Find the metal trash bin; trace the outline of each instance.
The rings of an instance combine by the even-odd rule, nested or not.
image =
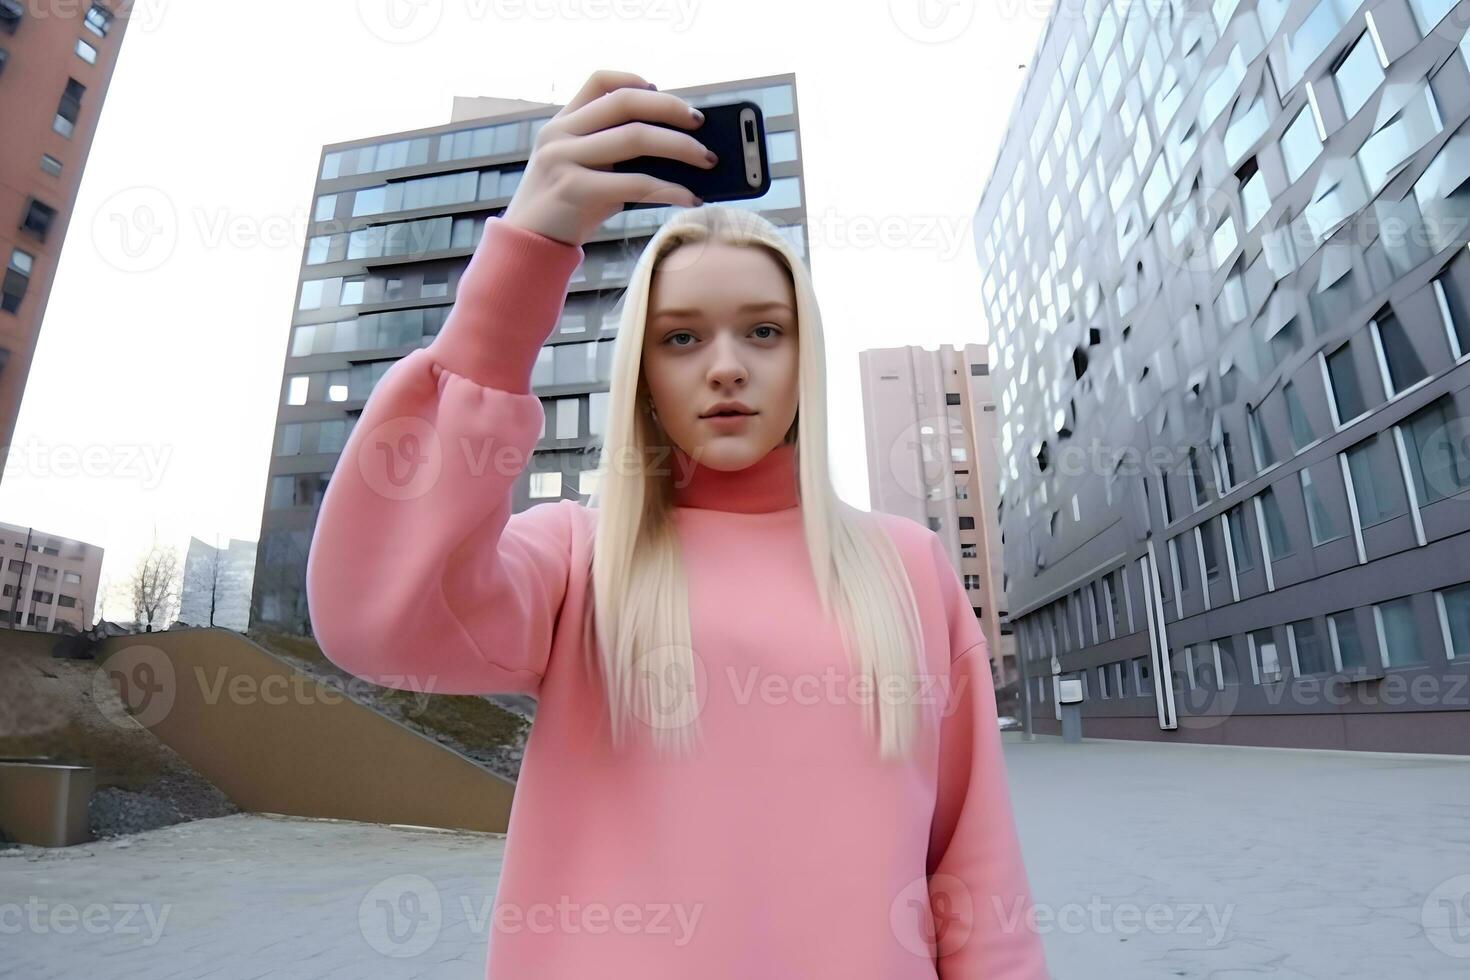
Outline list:
[[[90,767],[61,764],[47,759],[0,759],[0,828],[9,839],[20,843],[52,847],[70,846],[92,840],[89,816],[89,805],[95,789],[95,770]]]
[[[1071,743],[1080,742],[1082,737],[1082,720],[1081,705],[1083,701],[1082,681],[1078,677],[1059,680],[1058,702],[1061,710],[1062,733],[1065,742]]]

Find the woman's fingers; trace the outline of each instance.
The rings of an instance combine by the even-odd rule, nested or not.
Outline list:
[[[568,139],[557,148],[562,158],[589,168],[606,166],[644,155],[667,157],[706,169],[712,166],[707,156],[708,149],[691,135],[642,122],[629,122],[585,136]]]
[[[560,131],[571,135],[587,135],[633,120],[665,123],[691,129],[699,125],[692,116],[693,108],[683,99],[673,94],[635,88],[620,88],[583,106],[558,121],[557,125]]]
[[[600,199],[618,204],[629,203],[656,203],[695,208],[700,202],[696,195],[681,185],[638,173],[617,173],[590,171],[582,176],[591,190]]]
[[[557,113],[557,117],[570,115],[589,103],[612,91],[622,87],[631,87],[641,89],[647,89],[649,82],[634,73],[602,69],[593,72],[573,98]]]

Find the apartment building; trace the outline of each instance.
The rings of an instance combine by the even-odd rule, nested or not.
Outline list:
[[[10,444],[59,258],[89,150],[128,21],[129,0],[43,4],[0,0],[0,214],[0,255],[6,263],[0,291],[0,446]],[[0,478],[7,456],[0,454]]]
[[[1019,693],[1002,690],[1019,681],[1016,645],[1004,599],[1000,529],[996,518],[995,489],[999,481],[994,404],[985,347],[969,343],[960,349],[945,344],[936,351],[910,347],[865,350],[859,354],[866,439],[871,510],[905,516],[932,529],[941,536],[989,645],[993,681],[1002,702]]]
[[[505,211],[527,162],[538,131],[561,106],[495,98],[459,98],[449,124],[324,147],[313,196],[310,226],[289,334],[251,608],[251,620],[302,633],[309,628],[304,581],[311,534],[327,484],[349,434],[377,380],[402,356],[431,342],[451,308],[457,284],[489,217]],[[655,207],[623,211],[609,219],[584,247],[585,259],[573,275],[561,321],[543,349],[533,371],[532,387],[543,399],[547,431],[516,489],[516,511],[549,499],[584,499],[593,489],[606,413],[611,360],[622,296],[637,255],[674,208]],[[805,258],[807,249],[795,75],[784,74],[671,90],[697,107],[749,98],[763,108],[772,180],[766,195],[731,204],[756,210],[777,225]]]
[[[59,632],[69,628],[80,632],[89,628],[98,615],[97,601],[103,552],[100,547],[29,527],[0,523],[0,554],[4,554],[4,569],[0,573],[0,624],[10,628],[48,632]]]
[[[1448,0],[1082,0],[1057,6],[1040,42],[974,223],[998,412],[999,508],[1008,606],[1020,645],[1035,730],[1058,731],[1060,681],[1080,681],[1085,734],[1107,737],[1393,751],[1470,752],[1470,229],[1470,37],[1470,4]]]

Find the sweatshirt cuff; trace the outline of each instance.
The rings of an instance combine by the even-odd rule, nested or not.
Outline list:
[[[584,249],[506,222],[499,216],[487,218],[482,237],[458,284],[454,304],[439,332],[425,350],[445,369],[482,385],[518,393],[529,393],[531,376],[539,351],[555,328],[564,307],[569,279],[584,256]]]

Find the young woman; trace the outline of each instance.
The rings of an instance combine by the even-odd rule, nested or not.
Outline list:
[[[307,588],[314,631],[326,655],[356,676],[441,693],[522,692],[539,701],[517,788],[491,927],[490,978],[933,980],[1036,980],[1047,975],[1009,800],[985,639],[937,534],[908,519],[857,511],[837,499],[829,478],[823,328],[806,266],[769,221],[742,209],[702,206],[681,186],[603,168],[647,152],[700,163],[705,149],[690,135],[644,121],[697,125],[689,104],[627,73],[599,71],[541,131],[523,179],[504,215],[489,219],[441,333],[387,371],[364,408],[325,494],[308,561]],[[543,433],[544,412],[529,383],[536,357],[557,323],[585,242],[628,200],[685,205],[653,235],[631,275],[613,357],[600,482],[589,507],[566,499],[512,513],[513,488]]]

